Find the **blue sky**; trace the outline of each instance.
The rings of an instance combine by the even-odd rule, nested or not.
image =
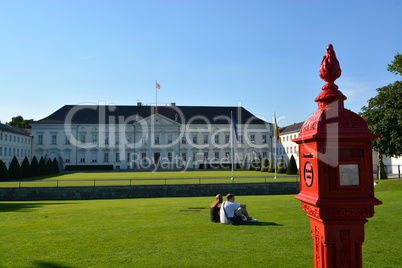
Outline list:
[[[223,106],[236,106],[240,104],[254,114],[272,121],[274,110],[280,127],[305,120],[318,108],[314,100],[325,83],[318,76],[319,67],[328,44],[333,44],[343,75],[335,82],[346,96],[345,107],[357,113],[376,93],[376,89],[401,78],[385,70],[397,52],[402,53],[402,0],[356,1],[326,1],[300,0],[296,1],[162,0],[127,1],[121,0],[57,0],[41,1],[0,0],[0,84],[1,94],[0,119],[3,124],[18,115],[38,120],[47,116],[66,104],[100,103],[123,105],[135,105],[139,101],[145,104],[155,104],[155,80],[161,85],[158,95],[158,104],[174,102],[178,105]]]

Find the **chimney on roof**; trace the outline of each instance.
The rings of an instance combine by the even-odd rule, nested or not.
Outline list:
[[[142,106],[142,102],[137,102],[137,106]]]
[[[172,101],[171,106],[176,106],[176,104],[177,103],[173,102]]]

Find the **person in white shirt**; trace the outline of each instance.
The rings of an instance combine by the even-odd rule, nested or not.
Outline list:
[[[230,193],[229,192],[226,196],[226,201],[222,203],[220,210],[220,222],[224,224],[228,224],[229,223],[233,225],[239,225],[244,223],[245,222],[257,222],[257,220],[250,217],[246,208],[246,204],[241,204],[235,203],[235,195]]]

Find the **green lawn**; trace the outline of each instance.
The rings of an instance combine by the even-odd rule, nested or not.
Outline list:
[[[251,215],[259,220],[259,224],[240,226],[223,225],[209,222],[209,206],[215,197],[130,199],[110,200],[18,202],[0,202],[0,267],[212,267],[225,266],[229,263],[234,267],[313,267],[313,242],[309,229],[309,219],[300,207],[300,201],[294,199],[294,195],[268,195],[266,196],[237,196],[237,201],[247,203]],[[401,206],[402,180],[384,180],[375,187],[376,195],[384,204],[375,207],[376,214],[365,224],[366,234],[363,246],[363,267],[401,267],[401,218],[402,210]]]
[[[232,171],[192,171],[180,172],[170,171],[168,172],[82,172],[54,175],[56,176],[47,176],[25,179],[21,182],[1,182],[0,187],[17,187],[20,185],[23,187],[42,187],[71,186],[90,186],[117,185],[162,184],[198,184],[221,183],[233,183],[230,179],[232,176]],[[298,181],[298,176],[294,175],[278,174],[276,181],[273,173],[250,171],[234,171],[235,183],[259,183],[280,181],[293,182]]]

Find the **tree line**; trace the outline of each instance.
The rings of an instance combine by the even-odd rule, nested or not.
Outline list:
[[[277,173],[280,174],[296,175],[298,174],[298,170],[295,159],[294,159],[293,155],[292,155],[287,166],[285,160],[282,155],[276,169]],[[272,157],[270,162],[267,157],[265,157],[262,162],[258,159],[253,160],[250,166],[250,170],[273,173],[275,172],[275,168],[274,164],[275,162],[273,157]]]
[[[36,156],[34,156],[30,164],[27,157],[25,157],[21,165],[15,156],[14,156],[12,160],[8,169],[5,164],[1,159],[0,162],[0,181],[12,181],[42,176],[58,174],[60,173],[58,161],[55,157],[52,162],[50,158],[46,160],[42,157],[38,163]]]

